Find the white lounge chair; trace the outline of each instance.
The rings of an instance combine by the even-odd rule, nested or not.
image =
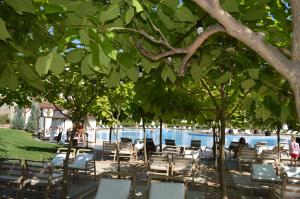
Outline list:
[[[186,183],[172,182],[151,182],[151,179],[155,176],[150,176],[148,183],[148,198],[151,199],[156,199],[160,198],[167,199],[183,199],[188,198]],[[167,179],[172,180],[172,177],[168,177],[164,178]]]
[[[53,158],[50,162],[51,166],[55,167],[56,168],[62,168],[64,163],[65,157],[66,159],[67,148],[59,148],[56,155]],[[75,153],[76,149],[72,148],[70,154],[69,158],[72,159],[75,157]]]
[[[95,164],[94,153],[80,153],[76,155],[73,161],[73,162],[70,163],[69,166],[70,171],[74,171],[73,172],[78,174],[80,170],[81,171],[84,171],[85,174],[89,173],[93,173],[94,175],[95,180],[96,178],[96,169]]]
[[[280,177],[276,175],[276,172],[274,168],[271,164],[253,164],[252,166],[251,179],[257,182],[268,183],[273,183],[280,182],[282,181]]]
[[[130,178],[128,179],[123,179],[107,178],[101,177],[99,183],[95,199],[126,199],[130,198],[130,194],[131,190],[134,193],[132,193],[134,196],[135,188],[135,177],[133,176],[129,176]],[[116,173],[111,175],[116,175],[120,177],[128,177],[128,176],[128,175]]]

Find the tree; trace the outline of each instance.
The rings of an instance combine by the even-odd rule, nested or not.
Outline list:
[[[27,131],[34,133],[36,133],[38,126],[38,120],[40,112],[38,103],[34,101],[32,101],[31,111],[30,116],[28,119],[26,126]]]
[[[23,108],[19,106],[16,106],[15,114],[11,122],[12,126],[12,128],[17,129],[23,130],[25,126],[25,120],[23,114]]]
[[[133,81],[137,80],[138,67],[140,66],[146,70],[159,65],[158,62],[165,63],[160,65],[162,78],[175,82],[176,74],[183,76],[187,73],[192,62],[191,58],[197,53],[206,51],[205,44],[213,39],[213,34],[226,33],[244,44],[253,50],[272,66],[280,74],[288,80],[294,93],[295,101],[298,112],[298,120],[300,116],[300,22],[300,2],[296,0],[273,1],[211,0],[176,1],[172,0],[158,1],[141,1],[135,0],[123,2],[119,0],[103,1],[53,1],[48,2],[34,1],[24,1],[20,4],[16,1],[1,1],[0,27],[3,52],[8,52],[2,56],[10,59],[4,62],[5,66],[1,65],[2,75],[0,80],[5,80],[7,86],[14,87],[18,82],[18,74],[22,76],[26,74],[23,70],[26,66],[18,67],[17,60],[23,60],[31,68],[36,59],[35,52],[39,57],[35,68],[41,73],[49,70],[60,71],[62,67],[61,51],[69,45],[71,41],[77,40],[80,44],[79,49],[83,46],[89,49],[83,57],[87,57],[88,63],[83,68],[83,72],[86,73],[92,70],[106,75],[107,81],[115,83],[121,78],[127,77]],[[50,64],[54,58],[61,64]],[[32,44],[36,47],[32,50],[27,48]],[[15,70],[21,70],[21,73],[10,73]],[[36,83],[39,78],[33,78]],[[223,192],[224,199],[227,193]],[[45,53],[41,55],[40,49]],[[56,42],[51,43],[53,38]],[[149,61],[146,57],[155,62]],[[23,43],[19,41],[27,41]],[[14,55],[12,59],[10,55]]]

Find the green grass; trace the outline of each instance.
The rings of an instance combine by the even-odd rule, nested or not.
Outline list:
[[[0,128],[0,157],[13,158],[17,158],[25,160],[39,160],[48,159],[52,157],[56,151],[59,146],[60,145],[48,143],[41,141],[36,140],[33,138],[31,133],[29,133],[22,131],[11,129]]]

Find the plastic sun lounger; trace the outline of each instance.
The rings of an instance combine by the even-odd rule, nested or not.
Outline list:
[[[101,177],[100,179],[98,188],[95,199],[127,199],[130,197],[130,193],[131,191],[135,192],[135,177],[131,176],[130,179],[123,179],[105,178]],[[119,176],[121,175],[119,174],[114,174]],[[133,195],[135,195],[134,192]]]
[[[87,172],[95,174],[94,175],[95,180],[96,178],[96,168],[95,164],[94,153],[80,153],[76,155],[72,163],[69,164],[69,169],[75,173],[75,172],[84,171],[86,175],[87,173]]]
[[[168,145],[175,146],[176,144],[174,139],[165,139],[165,144]]]
[[[5,186],[10,185],[14,186],[17,190],[16,194],[16,198],[20,197],[20,194],[22,194],[23,186],[24,186],[25,174],[25,169],[23,165],[22,166],[22,161],[19,159],[15,159],[1,158],[0,161],[0,184],[5,184]]]
[[[148,185],[148,198],[151,199],[156,199],[160,198],[167,199],[183,199],[188,198],[187,189],[186,183],[162,182],[151,182],[151,179],[154,178],[150,176],[149,178]],[[174,177],[165,177],[165,179],[169,179]]]
[[[50,162],[51,166],[58,168],[62,168],[64,163],[65,157],[66,159],[67,148],[59,148],[56,155],[53,158]],[[70,157],[71,159],[75,157],[75,155],[76,149],[74,148],[71,149]]]
[[[44,162],[40,161],[35,161],[27,160],[25,161],[26,173],[26,179],[24,183],[24,187],[31,190],[41,191],[44,195],[44,198],[48,198],[51,190],[57,185],[62,182],[63,178],[63,174],[58,172],[54,172],[51,166]]]
[[[257,182],[266,183],[277,183],[282,181],[281,178],[276,175],[276,172],[273,166],[269,164],[253,164],[252,167],[251,179]]]

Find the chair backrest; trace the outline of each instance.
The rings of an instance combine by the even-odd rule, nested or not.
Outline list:
[[[1,158],[0,161],[0,175],[18,176],[21,176],[25,174],[24,171],[25,173],[24,167],[21,160],[19,159]]]
[[[191,147],[198,148],[202,147],[201,146],[201,140],[191,140]]]
[[[95,199],[114,199],[112,198],[121,199],[128,199],[130,194],[130,191],[132,183],[130,179],[115,179],[101,178],[100,180],[98,190]]]
[[[121,143],[132,143],[132,139],[124,137],[119,138],[121,139]]]
[[[56,154],[52,160],[50,162],[51,165],[55,167],[62,167],[64,163],[65,157],[66,159],[66,154],[64,153],[59,153],[61,154]]]
[[[173,139],[165,139],[165,143],[166,145],[170,145],[175,146],[176,144],[175,145],[175,140]]]
[[[78,149],[76,155],[81,154],[90,153],[94,153],[94,149],[88,149],[90,148],[85,149],[87,148],[81,148],[83,149]]]
[[[149,199],[155,199],[159,198],[168,199],[184,199],[186,194],[185,193],[186,190],[185,187],[184,183],[163,182],[151,182],[150,186],[149,195]]]
[[[66,148],[58,148],[57,153],[58,154],[66,154],[68,149]],[[70,153],[70,157],[75,157],[76,153],[76,149],[75,148],[71,148]]]
[[[26,174],[28,178],[37,178],[43,180],[48,180],[52,173],[52,168],[46,163],[42,161],[39,161],[25,160]],[[36,182],[38,183],[38,179]]]
[[[117,146],[116,143],[112,143],[107,141],[103,141],[103,150],[104,152],[108,152],[115,151]]]
[[[150,153],[149,161],[150,163],[153,162],[169,162],[169,160],[168,155],[161,153]]]
[[[73,165],[75,165],[79,167],[85,167],[87,162],[93,160],[94,158],[94,153],[82,153],[77,155],[76,155],[74,160]]]

